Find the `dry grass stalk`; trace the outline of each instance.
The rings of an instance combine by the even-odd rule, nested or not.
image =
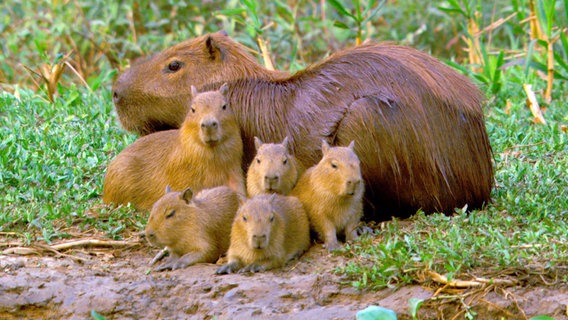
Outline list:
[[[534,117],[534,122],[537,123],[546,124],[546,120],[545,120],[534,92],[532,89],[532,85],[528,84],[524,84],[523,87],[527,95],[527,104],[529,107]]]

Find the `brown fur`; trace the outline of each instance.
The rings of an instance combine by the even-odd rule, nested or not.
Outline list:
[[[197,192],[202,189],[223,185],[228,185],[237,192],[245,194],[244,175],[241,167],[243,147],[239,129],[232,111],[227,105],[225,97],[226,85],[219,91],[212,91],[196,94],[186,118],[180,130],[171,130],[159,132],[142,137],[124,150],[112,161],[108,168],[104,183],[103,198],[104,203],[126,204],[130,202],[139,210],[149,210],[162,195],[167,184],[174,190],[182,190],[188,187]]]
[[[299,256],[308,249],[310,244],[309,233],[309,222],[301,203],[297,198],[275,194],[263,194],[247,200],[239,209],[233,223],[230,244],[227,254],[228,263],[217,270],[218,274],[237,272],[258,272],[280,267],[290,260]]]
[[[360,161],[354,151],[354,142],[350,143],[348,147],[331,147],[323,140],[322,145],[323,156],[320,162],[306,171],[300,179],[290,195],[295,196],[301,201],[308,215],[311,227],[316,231],[325,244],[329,251],[336,250],[339,246],[337,239],[337,233],[344,233],[347,241],[353,241],[357,236],[357,226],[363,214],[363,203],[364,183],[362,179],[360,168]]]
[[[226,252],[229,246],[229,238],[232,222],[238,209],[239,201],[238,195],[228,187],[222,186],[215,188],[205,189],[194,196],[190,188],[182,192],[168,192],[154,204],[145,231],[146,237],[151,244],[160,247],[167,247],[170,254],[170,259],[156,270],[184,268],[193,264],[202,262],[213,263],[217,261],[220,256]]]
[[[114,87],[114,102],[123,126],[128,130],[144,134],[166,127],[177,127],[191,94],[188,85],[193,84],[200,88],[217,88],[224,80],[230,84],[229,101],[235,111],[243,135],[246,168],[254,156],[253,136],[265,141],[280,141],[288,135],[293,152],[304,167],[310,167],[319,160],[321,139],[325,139],[332,145],[345,145],[352,140],[358,140],[356,151],[361,161],[362,174],[366,182],[366,209],[369,218],[388,219],[391,215],[402,216],[413,213],[417,210],[452,212],[455,207],[478,208],[489,201],[493,180],[491,149],[486,131],[482,109],[483,95],[468,79],[426,54],[411,48],[387,43],[378,44],[371,42],[337,52],[324,60],[290,76],[266,70],[249,55],[244,47],[226,36],[216,33],[183,42],[131,68],[120,76]],[[175,60],[184,63],[178,72],[167,72],[168,64]]]
[[[276,193],[286,195],[292,190],[303,170],[294,156],[290,152],[287,136],[280,144],[270,143],[264,143],[255,136],[255,147],[257,152],[247,171],[246,183],[248,196],[253,197],[260,194],[269,193]]]

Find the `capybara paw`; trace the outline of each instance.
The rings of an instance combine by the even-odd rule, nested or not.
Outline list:
[[[246,266],[239,271],[239,273],[253,273],[262,272],[266,270],[266,268],[265,266],[254,263],[253,263]]]
[[[154,269],[155,271],[159,272],[167,270],[173,270],[173,263],[169,262],[168,262],[159,266]]]
[[[326,243],[325,246],[327,248],[328,252],[331,252],[339,249],[340,248],[340,244],[337,242],[333,242],[329,243]]]
[[[359,226],[355,229],[357,236],[359,236],[367,234],[371,235],[374,234],[374,229],[371,228],[367,226],[362,225],[364,226]]]
[[[216,270],[216,274],[228,274],[236,272],[238,267],[236,264],[232,263],[227,263]]]

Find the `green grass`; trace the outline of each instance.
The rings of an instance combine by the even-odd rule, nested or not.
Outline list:
[[[113,237],[119,237],[118,232],[128,226],[141,228],[142,221],[131,222],[126,218],[133,215],[127,207],[116,210],[98,206],[107,164],[116,154],[135,139],[121,130],[113,114],[110,91],[105,89],[95,93],[73,87],[62,91],[63,95],[51,104],[29,90],[18,90],[19,98],[5,92],[0,95],[0,137],[2,135],[0,161],[0,187],[4,192],[1,200],[0,231],[16,231],[21,233],[26,241],[43,240],[48,242],[55,238],[66,237],[68,228],[76,226],[78,232],[93,227]]]

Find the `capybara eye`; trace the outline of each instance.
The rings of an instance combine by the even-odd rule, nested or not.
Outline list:
[[[224,104],[222,107],[223,110],[226,110],[227,106],[227,104]]]
[[[271,224],[274,220],[274,216],[273,214],[270,218],[270,219]]]
[[[170,218],[174,216],[175,214],[175,210],[173,210],[171,211],[166,214],[166,218]]]
[[[262,163],[261,162],[260,158],[256,158],[257,165],[258,164]]]
[[[168,71],[173,72],[175,72],[182,68],[183,63],[179,61],[176,60],[169,63],[168,67]]]
[[[196,112],[195,108],[191,107],[193,108],[190,108],[191,112],[194,113]]]
[[[288,159],[287,158],[283,160],[283,164],[286,165],[288,163]]]
[[[338,168],[336,163],[333,163],[332,161],[331,166],[333,169],[337,169]]]
[[[247,220],[246,216],[244,216],[242,217],[244,222],[247,222]]]

